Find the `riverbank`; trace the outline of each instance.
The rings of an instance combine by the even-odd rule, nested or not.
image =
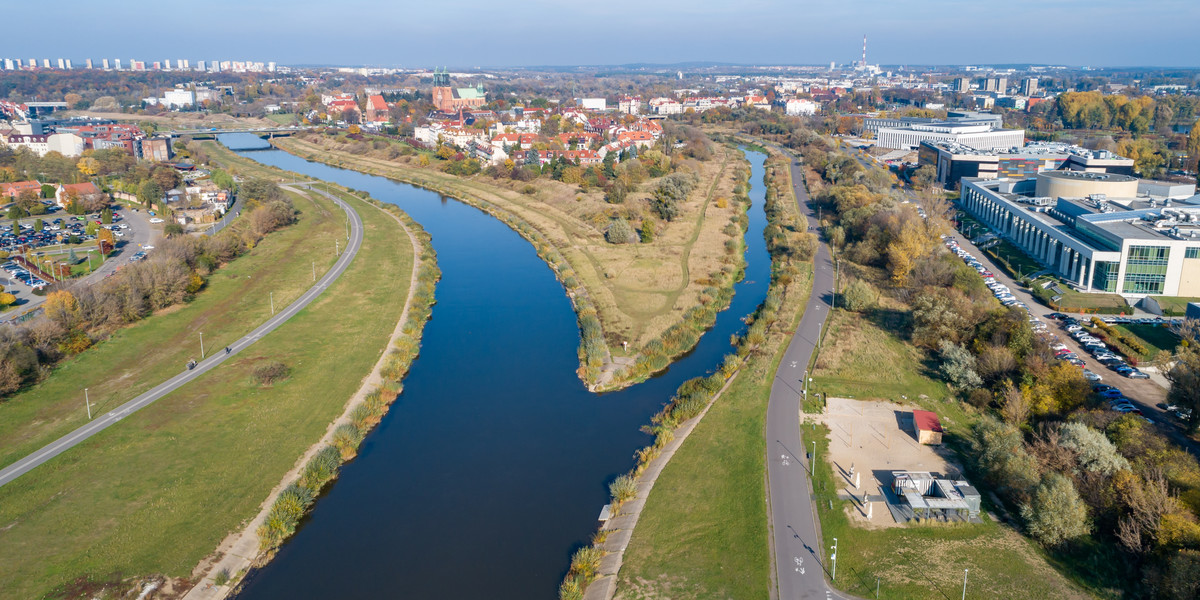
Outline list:
[[[0,489],[0,580],[0,596],[20,598],[60,595],[97,595],[106,590],[123,590],[153,581],[169,590],[191,578],[195,566],[227,536],[254,515],[279,478],[344,409],[345,403],[381,355],[403,307],[393,299],[407,296],[412,255],[393,219],[379,211],[364,211],[363,260],[354,260],[341,277],[300,313],[226,363],[99,434],[40,469],[35,477],[22,477]],[[274,270],[286,274],[289,281],[308,282],[314,265],[295,261],[313,241],[303,235],[295,249],[279,248],[279,238],[267,237],[244,259],[230,264],[228,278],[213,283],[245,289]],[[301,220],[324,215],[331,236],[345,235],[345,224],[328,199],[304,194]],[[259,294],[234,294],[233,299],[269,314],[268,289]],[[284,365],[285,378],[260,384],[258,368],[273,363]],[[138,338],[107,341],[116,349]],[[185,314],[197,308],[188,304],[171,315]],[[333,238],[324,252],[333,256]],[[223,342],[205,339],[218,348]]]
[[[636,491],[614,483],[612,506],[617,516],[605,524],[596,536],[596,546],[605,552],[595,567],[596,580],[582,594],[580,590],[589,579],[581,570],[563,584],[562,598],[611,599],[620,589],[638,595],[670,595],[684,585],[703,596],[765,597],[767,580],[765,490],[762,479],[765,452],[761,433],[772,376],[811,291],[811,254],[806,255],[807,223],[798,213],[787,175],[786,161],[774,155],[767,161],[763,178],[767,224],[763,234],[772,257],[771,281],[766,300],[747,321],[750,325],[718,372],[706,379],[685,382],[670,405],[652,421],[655,443],[642,451],[638,467],[629,475],[636,481]],[[661,568],[665,582],[644,574]]]
[[[491,183],[487,176],[457,177],[407,161],[411,155],[392,160],[350,153],[333,138],[318,135],[315,140],[292,138],[274,140],[275,146],[305,159],[420,186],[475,206],[500,220],[531,242],[565,288],[574,305],[581,334],[579,377],[594,391],[618,389],[645,379],[646,375],[662,370],[695,343],[695,339],[665,339],[665,334],[691,317],[687,312],[708,303],[720,290],[738,281],[726,260],[731,252],[725,241],[735,235],[725,229],[738,213],[730,200],[744,174],[735,174],[735,151],[715,144],[724,157],[701,163],[703,181],[683,205],[683,217],[673,222],[659,222],[652,242],[614,245],[604,241],[604,228],[611,218],[630,212],[628,205],[597,203],[598,192],[577,193],[557,182],[538,182],[557,191],[542,191],[534,185],[532,194]],[[665,355],[658,348],[675,346],[676,350]]]
[[[355,448],[368,430],[354,419],[355,411],[367,406],[368,397],[386,395],[393,400],[402,388],[401,382],[415,355],[432,300],[432,295],[409,293],[387,345],[394,351],[381,355],[354,395],[347,401],[341,414],[329,424],[323,436],[308,448],[261,504],[258,514],[240,531],[229,535],[218,547],[214,554],[202,561],[194,573],[203,573],[201,580],[183,597],[188,600],[220,600],[237,588],[242,576],[255,566],[261,566],[274,555],[275,545],[266,546],[259,533],[284,490],[300,480],[304,468],[326,447],[333,447],[339,434],[352,430]],[[436,262],[428,235],[415,223],[394,206],[371,203],[376,209],[390,215],[403,230],[409,240],[414,258],[408,286],[409,291],[418,289],[421,270],[436,270]],[[339,193],[343,200],[352,201],[352,195]],[[323,195],[329,197],[331,186],[324,186]],[[402,357],[403,365],[394,364],[398,357]],[[414,302],[419,302],[423,305],[414,311]],[[353,456],[343,452],[343,459],[348,460]]]

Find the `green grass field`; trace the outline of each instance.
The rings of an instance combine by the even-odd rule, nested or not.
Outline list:
[[[204,290],[189,304],[172,307],[162,314],[117,331],[110,339],[73,358],[63,361],[50,378],[0,403],[0,465],[7,465],[86,422],[87,417],[83,391],[87,387],[94,414],[109,410],[133,398],[181,371],[190,358],[200,359],[200,336],[202,332],[207,353],[228,345],[270,317],[272,297],[278,311],[311,286],[314,267],[319,276],[334,263],[334,240],[344,238],[345,213],[327,203],[292,197],[301,213],[298,223],[277,232],[245,256],[214,272]]]
[[[1001,266],[1006,269],[1009,276],[1017,279],[1045,269],[1038,262],[1014,245],[1006,240],[1002,240],[985,251],[996,259]]]
[[[1174,351],[1181,341],[1180,337],[1166,327],[1158,325],[1128,324],[1115,324],[1114,328],[1130,334],[1143,341],[1149,351],[1143,358],[1152,360],[1160,351]]]
[[[788,336],[774,334],[771,339],[777,350],[773,355],[754,359],[716,402],[662,471],[640,517],[619,572],[621,598],[736,598],[759,599],[768,597],[770,563],[765,496],[765,414],[773,376]],[[806,298],[798,297],[789,301],[797,322]],[[805,265],[803,287],[809,287],[812,265]]]
[[[1184,316],[1186,313],[1187,304],[1191,302],[1200,302],[1200,298],[1190,297],[1179,297],[1157,296],[1153,298],[1159,304],[1165,315],[1176,316]]]
[[[363,218],[367,233],[361,253],[339,280],[307,308],[239,356],[0,490],[0,598],[40,598],[84,577],[99,580],[155,574],[186,578],[226,535],[242,527],[297,458],[323,433],[381,355],[402,311],[412,265],[411,244],[392,216],[357,200],[353,204]],[[330,201],[296,201],[305,211],[299,224],[266,237],[252,253],[218,272],[208,291],[180,310],[145,320],[71,362],[30,394],[45,394],[44,407],[57,405],[47,388],[59,389],[77,410],[62,412],[63,427],[81,422],[82,398],[76,389],[90,377],[102,382],[92,399],[108,406],[133,393],[123,387],[135,381],[144,386],[156,380],[149,371],[175,373],[187,355],[199,352],[194,331],[202,327],[213,351],[270,314],[260,280],[306,287],[311,281],[306,247],[319,247],[308,236],[338,235],[345,230],[340,212]],[[253,369],[270,360],[290,366],[291,378],[269,387],[259,386],[252,378]],[[7,401],[5,411],[26,411],[19,416],[26,422],[38,412],[22,406],[35,403],[26,398]],[[13,434],[7,413],[0,421],[7,429],[0,437],[8,441]],[[276,291],[277,307],[289,297]],[[20,453],[6,446],[8,460]]]
[[[980,525],[916,525],[872,530],[852,525],[846,512],[859,510],[848,500],[839,500],[836,495],[839,488],[830,463],[819,460],[814,480],[814,501],[817,505],[826,549],[838,538],[838,558],[836,587],[864,598],[874,598],[878,578],[879,599],[943,600],[961,597],[964,569],[969,569],[968,598],[1002,598],[1055,599],[1092,597],[1053,569],[1040,550],[1013,530],[986,517]],[[806,445],[816,440],[818,457],[828,456],[828,429],[823,425],[812,426],[805,424],[802,428]]]
[[[829,325],[817,361],[809,391],[810,397],[818,393],[836,397],[849,397],[859,399],[881,399],[917,402],[922,394],[934,401],[949,397],[950,393],[945,384],[936,378],[936,365],[926,354],[899,337],[896,332],[907,329],[907,313],[879,307],[866,315],[838,310]]]

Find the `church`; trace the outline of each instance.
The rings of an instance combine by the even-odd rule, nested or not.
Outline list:
[[[451,88],[450,83],[450,77],[448,72],[435,70],[433,77],[432,102],[439,111],[447,113],[457,112],[461,109],[477,108],[485,104],[487,100],[482,85],[474,88]]]

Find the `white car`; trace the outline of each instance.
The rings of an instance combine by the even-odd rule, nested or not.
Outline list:
[[[148,219],[150,223],[155,224],[163,223],[164,221],[163,219],[155,217],[155,218]]]

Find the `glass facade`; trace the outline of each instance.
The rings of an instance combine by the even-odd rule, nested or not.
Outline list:
[[[1185,259],[1193,259],[1200,258],[1200,247],[1189,247],[1185,249]]]
[[[1117,287],[1119,271],[1119,262],[1103,261],[1096,261],[1092,287],[1095,289],[1107,292],[1115,292]]]
[[[1169,247],[1147,246],[1131,246],[1126,263],[1126,270],[1122,292],[1126,293],[1149,294],[1161,294],[1164,288],[1169,256]]]

